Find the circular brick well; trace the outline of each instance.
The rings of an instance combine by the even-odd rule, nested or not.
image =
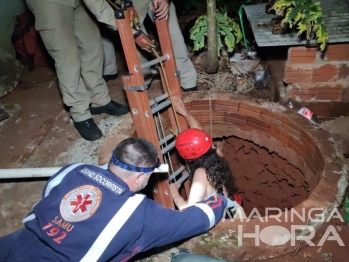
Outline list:
[[[342,157],[333,143],[329,133],[316,128],[306,119],[294,112],[276,103],[264,102],[240,95],[223,92],[192,92],[183,94],[186,107],[199,122],[208,133],[212,133],[214,140],[222,150],[231,167],[235,181],[235,185],[239,193],[243,198],[243,206],[249,219],[241,221],[228,218],[222,221],[206,234],[191,239],[179,245],[189,249],[193,252],[229,260],[260,260],[277,256],[293,250],[300,241],[300,234],[308,234],[310,229],[314,229],[316,235],[324,222],[320,219],[313,220],[317,214],[326,220],[343,199],[347,185],[347,170]],[[129,114],[108,136],[104,144],[104,150],[116,143],[112,141],[115,134],[134,135],[134,129],[130,128],[132,121]],[[305,225],[311,225],[305,230],[294,229]]]

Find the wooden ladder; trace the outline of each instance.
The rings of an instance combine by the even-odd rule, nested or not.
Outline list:
[[[138,57],[129,17],[129,11],[125,10],[116,10],[115,13],[117,27],[119,32],[128,68],[128,73],[122,76],[123,85],[125,90],[136,131],[138,137],[146,139],[153,143],[157,149],[162,163],[170,164],[169,174],[153,174],[155,178],[154,186],[152,190],[154,200],[166,207],[170,208],[174,208],[174,204],[169,189],[169,181],[173,180],[179,182],[184,181],[188,176],[183,165],[176,165],[177,169],[173,166],[170,154],[175,148],[175,135],[170,132],[166,132],[162,123],[160,114],[167,112],[172,130],[178,130],[177,124],[172,107],[170,97],[167,90],[162,70],[160,74],[164,93],[160,96],[150,101],[148,95],[148,86],[145,84],[142,69],[147,68],[153,65],[160,63],[159,59],[154,59],[141,65]],[[173,49],[168,26],[166,19],[155,19],[162,54],[161,59],[164,63],[165,73],[167,77],[170,90],[172,96],[182,97],[182,93],[180,85],[179,76],[176,66]],[[188,128],[187,122],[182,116],[178,115],[178,121],[180,126],[180,130],[184,130]]]

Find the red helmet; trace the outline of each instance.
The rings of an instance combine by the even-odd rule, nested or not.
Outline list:
[[[212,139],[205,131],[195,128],[191,128],[193,129],[188,129],[180,133],[177,137],[175,143],[176,148],[181,157],[188,160],[197,158],[203,155],[211,148],[212,144]]]

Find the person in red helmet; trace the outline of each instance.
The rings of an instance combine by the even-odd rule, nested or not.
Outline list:
[[[180,185],[176,183],[170,184],[171,195],[178,209],[181,210],[198,202],[209,197],[214,194],[223,194],[236,202],[237,208],[236,214],[240,217],[246,217],[241,205],[241,197],[236,194],[234,186],[234,179],[228,163],[225,159],[221,150],[214,146],[211,136],[205,132],[197,121],[186,109],[182,100],[174,95],[173,102],[177,113],[181,114],[187,121],[190,128],[182,132],[177,136],[175,144],[177,150],[179,154],[185,161],[189,174],[189,178],[191,185],[189,196],[187,202],[182,198],[178,191]]]

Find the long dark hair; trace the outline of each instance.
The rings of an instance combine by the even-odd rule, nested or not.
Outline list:
[[[234,179],[228,163],[224,158],[218,155],[215,148],[212,148],[200,157],[195,159],[190,160],[186,160],[186,163],[189,170],[189,181],[192,182],[194,174],[196,169],[200,168],[204,168],[206,172],[206,177],[210,184],[219,194],[223,194],[223,187],[225,187],[228,193],[228,197],[232,197],[236,190],[234,186]]]

